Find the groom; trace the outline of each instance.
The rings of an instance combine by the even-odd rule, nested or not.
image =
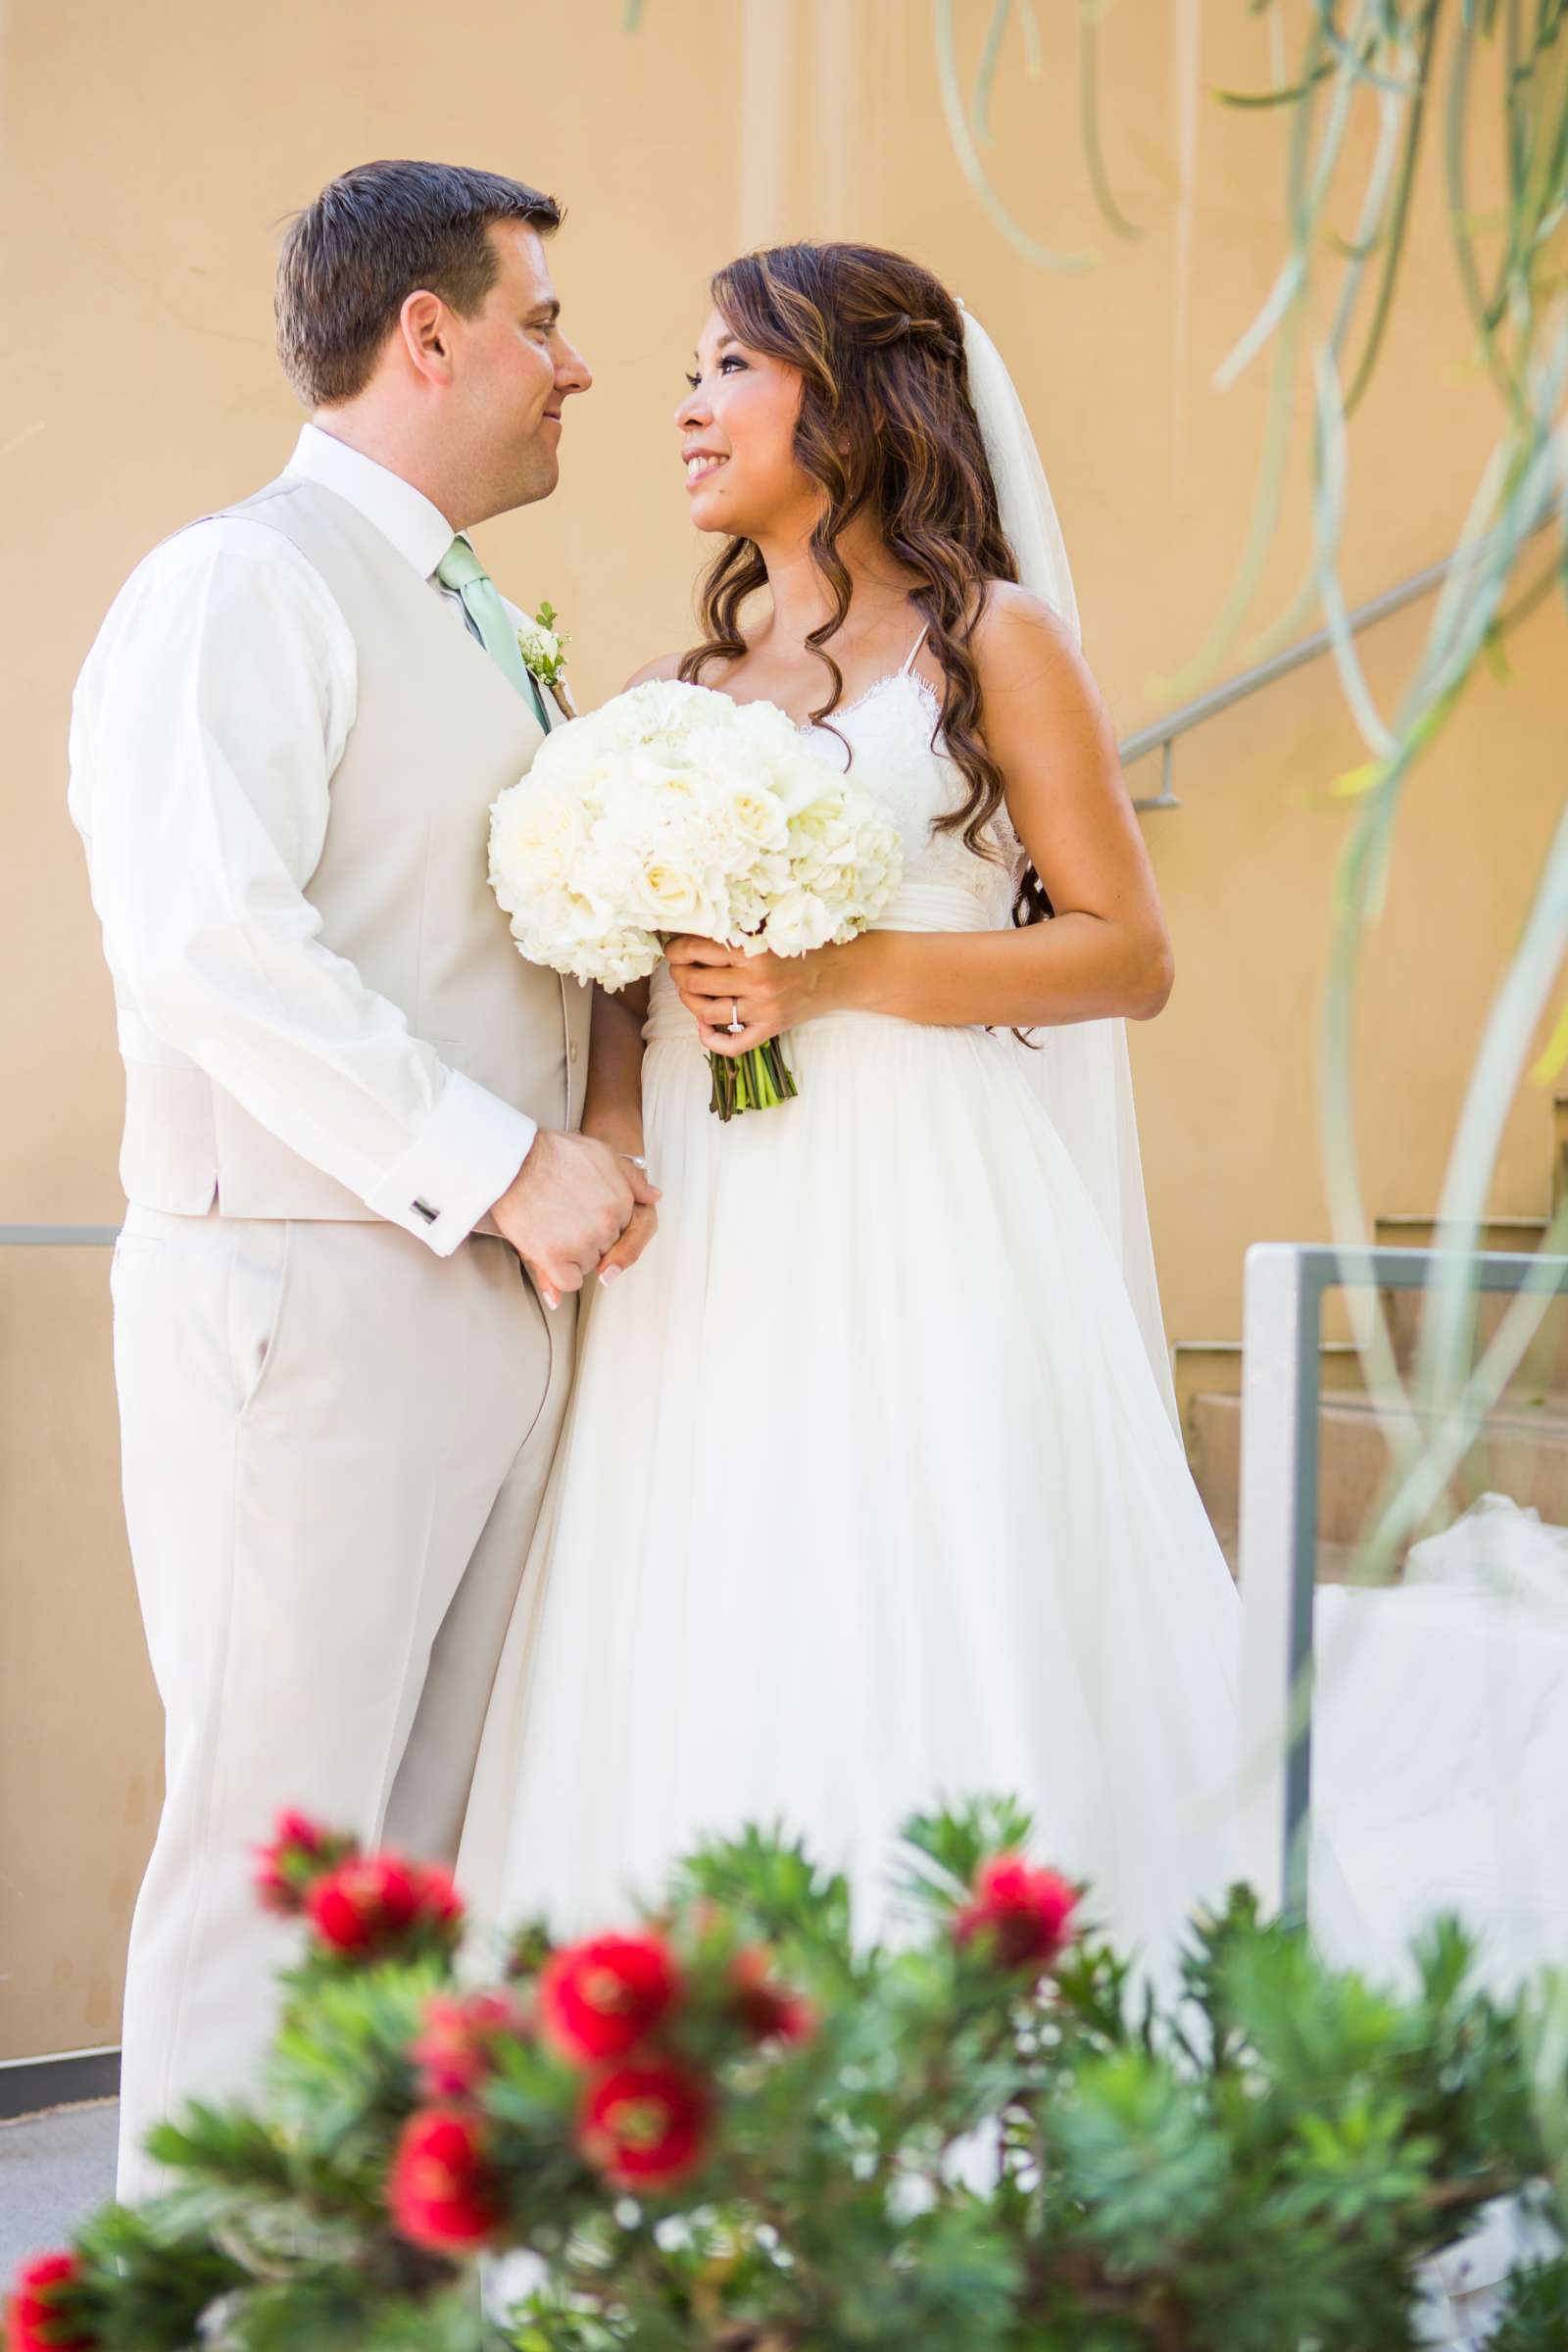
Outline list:
[[[311,419],[277,481],[162,545],[131,574],[88,657],[73,708],[71,795],[113,977],[127,1091],[122,1175],[129,1205],[112,1275],[125,1512],[149,1647],[166,1713],[167,1802],[132,1926],[125,1993],[120,2194],[130,2200],[157,2187],[143,2133],[184,2099],[243,2083],[271,2026],[271,1976],[289,1941],[251,1899],[248,1852],[284,1802],[432,1858],[454,1856],[488,1695],[563,1416],[572,1355],[572,1295],[608,1258],[628,1264],[646,1238],[655,1198],[636,1165],[581,1134],[590,996],[520,959],[485,882],[488,806],[528,767],[550,714],[518,653],[516,622],[462,533],[555,490],[564,403],[592,380],[563,329],[543,244],[562,217],[550,197],[486,172],[379,162],[334,180],[288,229],[275,298],[281,362]]]

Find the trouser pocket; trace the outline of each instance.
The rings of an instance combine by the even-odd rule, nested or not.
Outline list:
[[[288,1286],[291,1226],[287,1220],[256,1221],[233,1228],[226,1290],[226,1329],[236,1413],[244,1415],[254,1407],[273,1370],[278,1351]]]

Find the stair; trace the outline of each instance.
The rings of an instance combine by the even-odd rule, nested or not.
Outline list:
[[[1547,1523],[1568,1525],[1568,1303],[1567,1298],[1552,1306],[1423,1534],[1448,1523],[1484,1491],[1499,1492],[1538,1509]],[[1382,1487],[1390,1456],[1388,1437],[1368,1397],[1360,1358],[1350,1342],[1327,1341],[1321,1348],[1317,1581],[1342,1581],[1353,1564],[1356,1546]],[[1234,1571],[1237,1567],[1241,1437],[1242,1348],[1237,1342],[1178,1343],[1175,1354],[1176,1388],[1191,1467],[1212,1524]],[[1528,1254],[1541,1247],[1550,1216],[1568,1192],[1568,1095],[1555,1098],[1547,1215],[1489,1219],[1476,1239],[1483,1250]],[[1424,1300],[1419,1292],[1383,1294],[1396,1359],[1405,1373],[1414,1365]],[[1380,1248],[1443,1248],[1443,1231],[1430,1216],[1396,1215],[1377,1218],[1375,1237]],[[1509,1307],[1509,1297],[1491,1293],[1477,1300],[1475,1353],[1479,1356]]]
[[[1447,1524],[1484,1492],[1497,1492],[1537,1508],[1547,1523],[1568,1525],[1568,1401],[1555,1398],[1544,1409],[1494,1412],[1448,1485],[1446,1506],[1434,1514],[1424,1534]],[[1318,1581],[1342,1581],[1353,1558],[1356,1543],[1381,1493],[1392,1453],[1383,1423],[1367,1397],[1343,1395],[1324,1397],[1319,1415]],[[1208,1514],[1231,1565],[1236,1568],[1241,1450],[1241,1396],[1222,1393],[1197,1396],[1188,1420],[1189,1456]]]

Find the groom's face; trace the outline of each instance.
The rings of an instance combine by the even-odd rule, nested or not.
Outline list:
[[[587,364],[562,330],[559,303],[539,233],[525,222],[493,223],[488,232],[499,272],[478,311],[457,321],[452,387],[457,402],[452,423],[467,437],[477,476],[476,490],[488,513],[499,513],[548,497],[558,484],[564,403],[593,382]]]

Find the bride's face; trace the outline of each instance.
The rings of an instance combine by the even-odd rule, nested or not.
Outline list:
[[[821,493],[794,460],[793,443],[802,391],[800,371],[741,341],[718,311],[711,312],[699,340],[690,392],[675,414],[692,519],[698,529],[749,538],[767,537],[794,524],[808,528]]]

